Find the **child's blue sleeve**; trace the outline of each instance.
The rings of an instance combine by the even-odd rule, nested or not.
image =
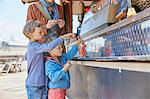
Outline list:
[[[64,54],[61,56],[67,60],[70,60],[74,58],[74,57],[78,51],[78,47],[80,46],[77,45],[73,45],[70,51],[69,51],[65,54]]]
[[[59,70],[56,68],[55,67],[56,64],[50,61],[46,62],[45,68],[46,76],[48,76],[48,77],[52,82],[56,82],[62,78],[66,73],[63,69]]]
[[[40,44],[35,45],[36,49],[36,52],[39,53],[47,52],[52,49],[53,49],[57,46],[63,42],[63,39],[59,37],[59,38],[56,39],[48,43]]]

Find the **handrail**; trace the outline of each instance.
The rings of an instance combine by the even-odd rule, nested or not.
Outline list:
[[[19,53],[15,52],[3,52],[1,53],[0,51],[0,57],[9,57],[13,56],[11,57],[16,56],[24,56],[25,54],[25,52],[17,52]]]

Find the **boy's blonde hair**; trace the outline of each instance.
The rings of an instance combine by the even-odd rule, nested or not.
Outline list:
[[[25,36],[29,39],[30,39],[29,33],[33,33],[36,27],[41,27],[41,22],[37,20],[31,20],[27,21],[26,25],[24,27],[23,32]]]

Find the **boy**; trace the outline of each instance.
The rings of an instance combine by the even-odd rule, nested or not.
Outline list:
[[[48,52],[50,53],[50,58],[46,63],[45,67],[46,77],[47,75],[49,79],[48,84],[49,91],[48,92],[48,99],[65,99],[66,93],[66,88],[67,90],[70,86],[70,78],[69,69],[71,65],[71,63],[67,60],[71,60],[74,57],[78,50],[78,44],[82,41],[79,39],[76,43],[76,45],[73,45],[73,46],[69,52],[65,54],[62,54],[63,50],[62,45],[58,46],[52,50]]]
[[[58,45],[62,43],[64,38],[69,38],[67,37],[74,38],[75,38],[75,35],[72,33],[67,34],[59,37],[51,42],[42,44],[42,43],[44,40],[44,35],[42,26],[40,22],[36,20],[31,20],[26,23],[26,24],[23,31],[24,34],[30,41],[27,47],[27,71],[28,73],[26,81],[26,87],[28,99],[45,99],[44,95],[43,94],[44,92],[45,80],[44,63],[43,52],[46,52],[53,49]]]

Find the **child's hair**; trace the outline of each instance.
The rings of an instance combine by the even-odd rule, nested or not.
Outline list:
[[[29,34],[29,33],[33,33],[35,28],[37,27],[41,27],[41,22],[37,20],[31,20],[27,21],[26,25],[24,27],[23,32],[25,36],[29,39],[30,39]]]

